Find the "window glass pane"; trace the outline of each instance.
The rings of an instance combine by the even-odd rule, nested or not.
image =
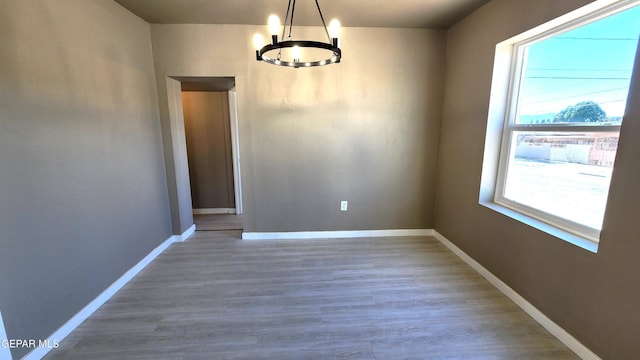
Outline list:
[[[517,107],[516,124],[543,124],[556,123],[585,125],[590,123],[600,125],[604,122],[619,124],[624,113],[640,30],[640,5],[578,28],[526,46],[524,64]]]
[[[601,230],[618,140],[619,133],[603,132],[531,132],[513,132],[504,193],[504,198],[597,230]]]

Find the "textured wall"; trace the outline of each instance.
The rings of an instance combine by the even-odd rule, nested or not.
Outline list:
[[[444,66],[445,32],[437,30],[379,29],[344,28],[341,43],[345,55],[342,64],[316,68],[298,69],[278,67],[255,61],[252,37],[257,30],[267,34],[266,27],[230,25],[151,25],[152,38],[161,112],[165,139],[170,139],[166,76],[235,76],[238,102],[240,149],[245,217],[245,231],[282,231],[429,228],[433,225],[433,206]],[[324,36],[315,28],[298,28],[297,36]],[[340,200],[349,200],[349,212],[339,212]]]
[[[640,307],[640,262],[637,257],[640,252],[640,200],[640,169],[637,164],[640,153],[640,71],[636,71],[620,141],[607,210],[598,253],[591,253],[491,210],[478,204],[479,193],[495,45],[500,42],[588,3],[582,0],[561,1],[493,0],[452,28],[448,34],[444,108],[439,156],[435,228],[541,310],[548,316],[604,359],[636,359],[640,351]]]
[[[16,339],[43,339],[47,337],[159,244],[171,235],[169,209],[149,26],[110,0],[23,0],[17,1],[1,0],[0,5],[0,201],[0,305],[9,337]],[[14,350],[15,358],[22,356],[28,349]]]

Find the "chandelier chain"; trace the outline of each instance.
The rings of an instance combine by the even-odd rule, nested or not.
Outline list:
[[[293,5],[291,11],[291,15],[289,29],[289,34],[288,38],[291,39],[292,39],[292,28],[294,20],[294,16],[296,3],[296,0],[293,0]],[[285,22],[285,27],[286,25],[286,20]]]
[[[329,41],[330,43],[331,41],[331,37],[328,31],[320,6],[318,2],[318,0],[315,0],[320,17],[326,34]]]
[[[280,38],[284,39],[287,38],[291,40],[292,38],[292,30],[294,14],[295,10],[296,0],[289,0],[288,3],[287,10],[285,15],[284,24],[282,32],[282,37]],[[282,49],[280,49],[277,55],[277,59],[280,60],[281,58],[282,53]],[[285,37],[286,33],[286,31],[288,20],[289,22],[289,33],[287,37]],[[289,15],[291,15],[290,19]]]

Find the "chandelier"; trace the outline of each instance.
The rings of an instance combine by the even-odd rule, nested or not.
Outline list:
[[[271,34],[271,43],[265,45],[265,41],[261,34],[255,34],[253,40],[256,50],[256,60],[266,62],[275,65],[298,68],[303,67],[321,66],[340,62],[341,58],[341,50],[338,46],[338,40],[340,28],[340,22],[335,19],[330,22],[329,28],[327,28],[323,15],[317,0],[315,0],[319,16],[328,40],[328,42],[315,41],[309,40],[295,40],[292,34],[296,2],[296,0],[289,0],[284,23],[282,27],[281,37],[282,41],[279,41],[278,34],[281,27],[280,21],[277,15],[271,15],[268,19],[268,23]]]

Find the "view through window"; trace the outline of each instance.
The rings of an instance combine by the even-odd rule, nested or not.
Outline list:
[[[496,202],[597,241],[602,225],[621,124],[624,115],[640,30],[640,2],[635,2],[635,6],[594,21],[561,32],[557,31],[536,40],[516,45],[517,64],[512,81],[513,102],[503,138],[505,142],[501,165],[502,178],[498,179]]]

